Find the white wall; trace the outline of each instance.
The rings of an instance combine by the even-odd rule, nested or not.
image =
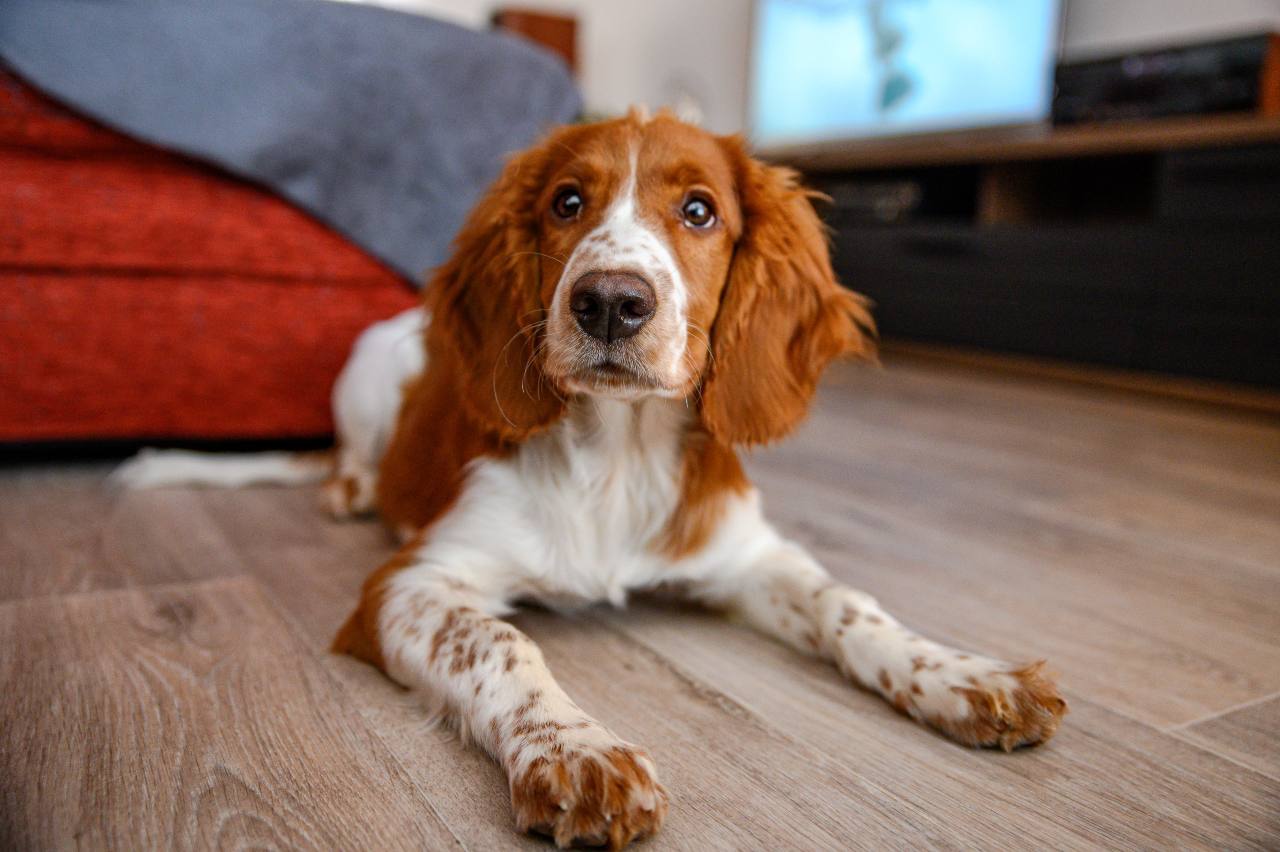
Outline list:
[[[1145,46],[1163,46],[1197,38],[1270,29],[1280,30],[1280,0],[1070,0],[1065,23],[1064,53],[1069,58]]]
[[[617,114],[635,102],[654,106],[675,103],[685,95],[700,105],[705,125],[716,132],[740,131],[745,124],[752,0],[405,0],[363,0],[392,7],[430,14],[472,27],[486,27],[492,8],[508,5],[568,12],[578,16],[580,76],[589,110]],[[1064,33],[1064,53],[1068,58],[1147,45],[1161,45],[1191,38],[1267,28],[1280,29],[1280,0],[1069,0]]]
[[[609,112],[621,112],[634,102],[656,107],[686,101],[699,110],[704,125],[717,132],[731,132],[741,129],[745,110],[750,10],[750,0],[582,0],[577,8],[582,27],[579,45],[584,92],[589,107]]]
[[[637,103],[657,107],[685,100],[697,103],[704,125],[718,133],[741,130],[745,108],[751,0],[505,0],[365,0],[390,7],[425,13],[479,29],[487,26],[492,9],[505,5],[572,13],[579,22],[579,71],[588,110],[616,114]]]

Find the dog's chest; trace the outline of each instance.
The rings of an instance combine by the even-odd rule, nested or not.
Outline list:
[[[522,447],[515,456],[503,462],[494,499],[507,504],[504,513],[510,517],[494,535],[510,535],[517,544],[514,554],[536,586],[529,591],[546,600],[570,602],[605,599],[621,603],[628,589],[658,583],[664,561],[653,548],[680,501],[683,438],[689,415],[682,402],[656,399],[635,403],[596,400],[575,405],[561,424]]]

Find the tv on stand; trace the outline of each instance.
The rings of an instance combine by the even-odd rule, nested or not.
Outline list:
[[[766,148],[831,141],[1043,123],[1050,115],[1061,11],[1058,0],[758,0],[755,11],[751,81],[751,135],[757,147]]]
[[[758,0],[754,22],[750,126],[753,141],[764,157],[795,166],[833,201],[820,207],[833,229],[833,256],[842,279],[877,302],[877,319],[886,340],[1035,357],[1088,365],[1159,379],[1161,375],[1268,393],[1280,390],[1280,219],[1280,120],[1255,111],[1049,128],[1060,4],[1043,0]]]

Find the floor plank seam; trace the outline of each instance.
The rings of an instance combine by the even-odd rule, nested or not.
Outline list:
[[[1195,726],[1217,719],[1235,712],[1247,709],[1274,699],[1280,698],[1280,690],[1254,698],[1192,720],[1163,728],[1164,733],[1176,733],[1189,730]]]
[[[1129,722],[1143,727],[1155,733],[1162,734],[1168,733],[1160,723],[1144,719],[1133,714],[1124,708],[1119,708],[1106,703],[1099,699],[1089,697],[1079,692],[1073,691],[1067,692],[1069,686],[1063,685],[1064,693],[1069,699],[1073,697],[1102,709]],[[1070,712],[1066,718],[1070,720]]]
[[[1192,737],[1190,732],[1184,729],[1168,732],[1167,735],[1187,745],[1208,753],[1252,774],[1280,783],[1280,771],[1270,771],[1244,762],[1230,754],[1217,749],[1204,741]]]

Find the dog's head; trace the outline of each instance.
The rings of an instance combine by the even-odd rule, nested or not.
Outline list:
[[[480,425],[507,439],[519,439],[555,421],[573,395],[635,399],[649,395],[689,398],[710,434],[729,444],[763,443],[786,434],[802,417],[823,367],[836,355],[871,355],[872,323],[863,298],[837,285],[831,268],[825,233],[794,173],[753,160],[738,137],[716,137],[662,113],[649,121],[634,112],[624,119],[564,128],[513,159],[473,212],[457,240],[455,254],[433,281],[427,297],[432,314],[430,352],[456,373],[465,405]]]

